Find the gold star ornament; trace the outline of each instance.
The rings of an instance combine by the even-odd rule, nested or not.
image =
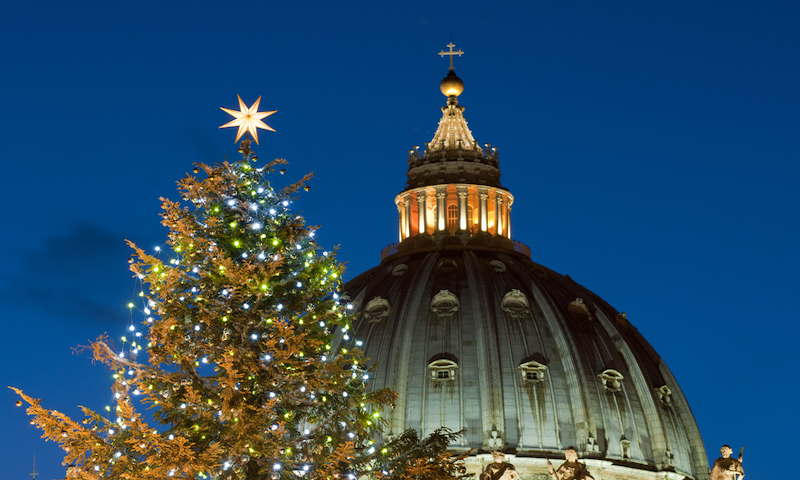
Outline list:
[[[239,95],[237,96],[241,110],[237,111],[221,107],[219,108],[235,118],[219,128],[234,127],[238,127],[237,135],[235,142],[239,140],[244,133],[250,133],[258,145],[258,140],[257,129],[259,128],[275,132],[275,130],[260,120],[271,115],[277,111],[261,112],[257,112],[261,98],[260,96],[249,109],[244,103]]]

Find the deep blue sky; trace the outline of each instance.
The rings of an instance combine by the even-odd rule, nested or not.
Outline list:
[[[18,386],[53,408],[75,415],[78,403],[100,409],[110,401],[108,372],[70,349],[105,332],[119,338],[130,321],[126,305],[136,287],[128,271],[126,237],[150,249],[166,239],[158,217],[160,196],[176,198],[174,183],[198,161],[210,163],[236,157],[235,131],[217,129],[231,118],[218,107],[236,107],[239,93],[248,105],[262,94],[262,110],[279,110],[266,120],[278,133],[261,132],[260,158],[284,157],[291,161],[281,186],[313,170],[316,178],[294,206],[320,227],[319,241],[326,247],[341,244],[340,260],[349,262],[348,279],[378,263],[380,249],[397,239],[396,193],[405,188],[406,151],[431,139],[446,100],[437,89],[448,63],[435,54],[451,40],[467,53],[455,62],[466,89],[460,100],[476,140],[499,146],[503,185],[516,196],[512,217],[513,237],[531,246],[533,260],[575,279],[623,311],[670,365],[691,405],[712,459],[722,443],[747,447],[744,466],[751,476],[767,475],[776,445],[795,446],[798,428],[798,286],[800,119],[800,6],[797,2],[677,1],[423,2],[7,2],[0,15],[0,150],[2,157],[0,291],[4,305],[0,384]],[[0,390],[0,461],[5,479],[27,479],[35,451],[41,480],[64,478],[61,450],[41,440],[11,392]]]

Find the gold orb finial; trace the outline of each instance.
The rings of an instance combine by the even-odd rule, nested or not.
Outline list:
[[[445,78],[441,81],[440,86],[441,91],[446,97],[456,96],[460,95],[464,90],[464,86],[462,80],[451,70]]]

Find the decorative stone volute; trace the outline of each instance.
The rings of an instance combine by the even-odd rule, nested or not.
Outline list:
[[[503,273],[506,271],[506,267],[504,263],[498,260],[494,260],[490,262],[490,264],[496,273]]]
[[[368,302],[364,308],[363,313],[364,317],[368,322],[373,323],[381,321],[389,317],[391,309],[389,302],[378,296]]]
[[[582,298],[577,298],[568,304],[568,311],[571,317],[577,319],[582,320],[591,319],[591,315],[588,308],[585,304]]]
[[[621,383],[624,378],[622,374],[616,370],[612,369],[607,369],[602,372],[598,377],[602,383],[606,391],[613,392],[619,392],[622,388],[622,383]]]
[[[431,310],[440,317],[450,317],[458,311],[460,306],[458,298],[448,290],[442,290],[434,296],[431,302]]]
[[[501,302],[502,310],[508,314],[513,318],[521,318],[528,313],[529,313],[530,309],[529,303],[524,293],[516,289],[512,289],[512,291],[508,292],[503,298]]]

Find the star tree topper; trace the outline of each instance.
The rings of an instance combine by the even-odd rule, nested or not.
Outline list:
[[[241,110],[237,111],[221,107],[221,109],[235,118],[229,122],[220,126],[220,128],[233,127],[239,126],[235,143],[239,140],[243,134],[247,132],[251,134],[258,145],[257,129],[259,128],[275,132],[275,130],[260,120],[271,115],[277,111],[261,112],[257,112],[261,98],[261,95],[250,108],[246,107],[240,96],[237,96]]]

